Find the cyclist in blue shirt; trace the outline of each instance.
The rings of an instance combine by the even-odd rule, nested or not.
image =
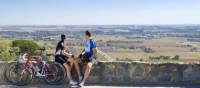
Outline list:
[[[79,78],[79,85],[82,86],[83,86],[86,80],[87,79],[88,79],[90,73],[93,65],[96,61],[97,55],[96,42],[95,42],[93,38],[92,40],[91,34],[88,30],[85,32],[85,37],[86,41],[84,43],[84,48],[82,52],[79,56],[79,57],[75,62],[75,64],[74,62]],[[86,70],[84,74],[84,78],[82,78],[80,71],[80,64],[83,63],[87,63],[87,65]]]

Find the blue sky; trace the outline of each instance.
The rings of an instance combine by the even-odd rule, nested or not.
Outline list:
[[[200,0],[0,0],[0,25],[102,25],[123,24],[200,24]]]

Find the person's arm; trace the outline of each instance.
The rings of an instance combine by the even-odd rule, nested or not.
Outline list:
[[[62,54],[66,56],[71,56],[73,55],[69,53],[64,50],[62,50]]]
[[[93,49],[93,56],[91,57],[92,61],[93,64],[97,64],[98,63],[97,60],[97,48],[93,48],[92,51]]]
[[[85,48],[83,48],[82,52],[85,52]]]
[[[85,54],[85,49],[83,49],[81,53],[82,55]]]
[[[96,59],[97,57],[97,48],[93,48],[92,51],[93,49],[93,56],[92,57]]]
[[[93,54],[92,58],[96,59],[97,57],[97,51],[96,42],[94,40],[90,40],[90,47],[92,47],[92,50]]]

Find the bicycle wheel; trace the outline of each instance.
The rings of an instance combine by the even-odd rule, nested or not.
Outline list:
[[[59,67],[58,69],[57,66],[54,64],[46,64],[44,69],[45,73],[44,71],[45,76],[44,79],[47,84],[52,84],[50,85],[56,84],[58,72],[59,71]]]
[[[52,63],[47,66],[46,67],[46,71],[45,71],[47,74],[44,79],[45,79],[45,81],[47,84],[54,85],[62,84],[64,82],[65,74],[65,70],[64,69],[60,64],[56,63]]]
[[[12,63],[6,70],[5,68],[4,75],[5,77],[8,82],[12,84],[16,84],[18,81],[17,80],[18,74],[20,70],[21,64],[19,63]]]
[[[4,77],[6,81],[12,84],[12,83],[9,77],[9,70],[12,64],[15,64],[13,63],[12,62],[10,66],[6,66],[4,70]]]
[[[21,86],[27,85],[31,82],[33,77],[32,72],[32,70],[30,69],[22,69],[19,75],[18,81],[16,85]]]
[[[13,63],[15,64],[10,64],[12,65],[8,68],[6,78],[7,76],[7,78],[10,82],[12,84],[21,86],[26,85],[31,81],[32,77],[29,71],[25,69],[23,69],[23,65],[18,63]]]

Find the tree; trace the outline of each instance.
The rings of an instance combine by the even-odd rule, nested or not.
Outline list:
[[[29,52],[34,53],[34,51],[40,48],[40,46],[36,43],[30,40],[17,40],[13,41],[13,47],[19,47],[21,53],[22,52],[29,51]]]
[[[177,56],[173,56],[175,57],[171,59],[175,60],[179,60],[180,56],[179,55],[175,55]]]
[[[146,53],[153,53],[154,52],[153,49],[149,48],[145,48],[142,50]]]
[[[16,56],[17,55],[11,55],[9,51],[11,48],[12,44],[13,43],[9,40],[0,39],[0,60],[3,61],[8,61],[15,60]]]
[[[198,52],[198,48],[192,48],[191,47],[190,52]]]

